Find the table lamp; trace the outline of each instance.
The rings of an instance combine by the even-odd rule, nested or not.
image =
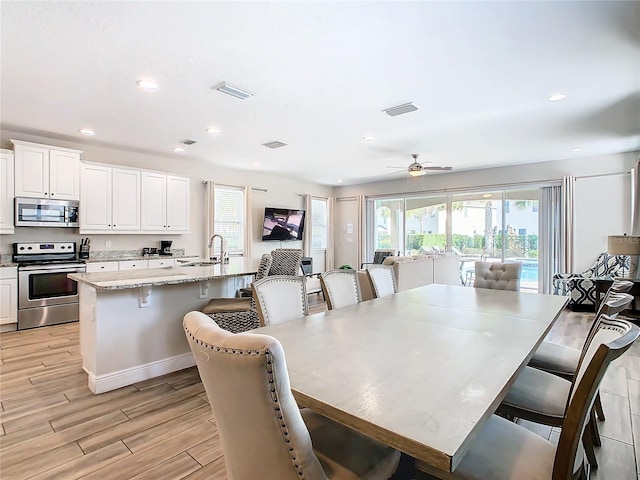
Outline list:
[[[625,235],[612,235],[608,236],[608,246],[607,250],[609,254],[618,255],[625,255],[630,256],[630,265],[629,278],[637,280],[640,280],[640,272],[638,269],[638,262],[640,254],[640,235]]]

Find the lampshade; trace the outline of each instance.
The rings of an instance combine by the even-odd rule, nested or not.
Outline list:
[[[608,253],[616,255],[623,255],[636,256],[640,255],[640,236],[634,235],[610,235],[608,238],[608,247],[607,249]]]

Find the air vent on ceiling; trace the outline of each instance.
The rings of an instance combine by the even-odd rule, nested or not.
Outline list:
[[[418,110],[418,106],[417,106],[411,102],[408,103],[384,109],[383,112],[391,116],[395,116],[411,112]]]
[[[254,95],[253,93],[236,86],[230,84],[226,82],[222,82],[222,83],[211,88],[223,93],[241,99],[245,99],[250,97]]]
[[[273,149],[283,147],[288,145],[280,141],[271,141],[273,142],[264,143],[263,146]]]
[[[190,139],[184,139],[186,140],[182,140],[180,143],[187,145],[192,145],[198,142]]]

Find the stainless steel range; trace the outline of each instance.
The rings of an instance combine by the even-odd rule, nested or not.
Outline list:
[[[14,262],[18,263],[18,330],[75,321],[79,320],[79,300],[76,282],[67,278],[68,273],[84,272],[86,268],[85,262],[78,259],[75,242],[51,242],[47,243],[14,243]]]

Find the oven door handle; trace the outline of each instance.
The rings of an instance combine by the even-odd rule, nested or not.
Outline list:
[[[77,268],[66,268],[62,269],[40,269],[34,270],[22,269],[21,272],[28,272],[29,275],[37,274],[54,273],[83,273],[87,270],[84,268],[79,269]]]

